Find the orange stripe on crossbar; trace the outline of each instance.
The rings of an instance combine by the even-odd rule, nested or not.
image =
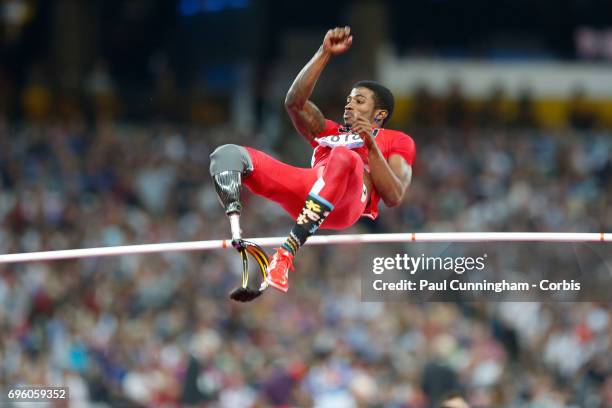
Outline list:
[[[605,241],[605,237],[604,232],[601,232],[600,235],[600,241],[604,242]]]
[[[412,241],[416,241],[416,236],[414,232],[412,232],[412,238],[411,236]]]

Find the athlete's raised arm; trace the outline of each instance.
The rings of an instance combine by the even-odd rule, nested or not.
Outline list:
[[[350,29],[347,25],[346,27],[332,29],[327,32],[324,38],[323,43],[311,59],[298,74],[286,95],[285,106],[290,117],[297,131],[309,141],[312,141],[325,127],[325,119],[323,115],[316,105],[309,100],[315,85],[322,71],[329,61],[331,57],[345,52],[349,49],[352,43],[352,37],[350,33]]]

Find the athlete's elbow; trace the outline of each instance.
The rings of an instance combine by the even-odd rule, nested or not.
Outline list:
[[[295,111],[299,110],[303,108],[304,102],[300,101],[298,97],[295,92],[289,91],[286,96],[284,104],[287,111]]]
[[[396,207],[400,205],[401,204],[401,200],[387,200],[386,202],[385,200],[385,205],[390,208]]]
[[[410,179],[405,182],[400,182],[395,185],[391,188],[387,190],[387,194],[381,195],[381,197],[386,206],[390,207],[394,207],[399,206],[402,202],[405,196],[407,190],[410,183]]]
[[[399,206],[402,202],[403,198],[403,194],[397,193],[393,193],[395,194],[392,194],[382,198],[384,203],[388,207],[395,207]]]

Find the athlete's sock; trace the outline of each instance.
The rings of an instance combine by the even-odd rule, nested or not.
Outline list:
[[[281,246],[294,255],[310,236],[314,234],[327,216],[334,208],[332,204],[323,198],[311,192],[306,199],[305,204],[292,229],[286,242]]]

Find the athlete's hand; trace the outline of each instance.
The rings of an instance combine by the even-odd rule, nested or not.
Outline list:
[[[372,134],[372,126],[370,122],[363,116],[355,114],[353,122],[351,126],[352,131],[359,134],[368,150],[374,146],[375,142],[374,138]]]
[[[350,34],[350,29],[349,25],[344,27],[337,27],[328,31],[325,36],[323,42],[323,50],[333,55],[341,54],[347,51],[350,47],[352,43],[353,38]]]

